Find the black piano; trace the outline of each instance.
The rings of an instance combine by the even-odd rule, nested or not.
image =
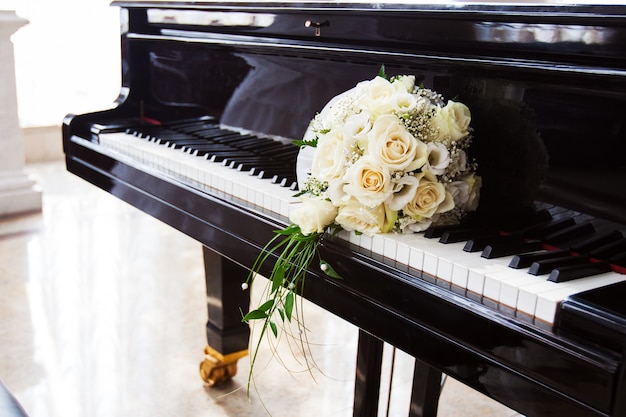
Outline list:
[[[249,330],[240,317],[248,308],[248,294],[240,287],[257,255],[276,230],[286,226],[296,188],[295,165],[298,149],[291,141],[302,138],[310,120],[332,97],[377,74],[382,64],[389,75],[414,74],[418,83],[470,106],[475,138],[471,152],[484,183],[479,210],[456,229],[434,230],[412,236],[357,236],[344,233],[324,241],[321,251],[344,279],[331,279],[313,266],[306,281],[304,297],[360,328],[354,406],[354,416],[376,416],[383,341],[416,357],[411,416],[435,415],[442,372],[527,416],[626,416],[626,248],[626,6],[489,3],[313,3],[178,1],[114,1],[121,11],[122,89],[114,109],[65,117],[62,139],[68,170],[199,241],[204,248],[208,302],[207,353],[213,359],[201,365],[202,378],[210,384],[226,380],[236,372],[236,360],[247,353]],[[521,234],[534,245],[514,246],[500,236]]]

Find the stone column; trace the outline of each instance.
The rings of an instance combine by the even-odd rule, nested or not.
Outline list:
[[[36,184],[28,175],[25,169],[24,144],[18,118],[15,71],[14,52],[13,45],[10,38],[18,29],[29,22],[19,17],[12,11],[0,10],[0,217],[8,215],[31,211],[40,211],[42,207],[41,192]]]

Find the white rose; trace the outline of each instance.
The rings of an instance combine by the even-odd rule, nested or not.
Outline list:
[[[393,109],[397,112],[402,114],[407,113],[415,107],[417,102],[415,95],[411,94],[407,92],[397,92],[392,98],[392,103]]]
[[[429,218],[426,218],[416,222],[408,224],[406,228],[404,230],[403,228],[403,233],[415,233],[424,231],[430,227],[433,222],[433,220]]]
[[[412,200],[403,208],[403,212],[408,215],[419,221],[424,218],[432,218],[435,214],[444,212],[450,210],[454,207],[454,202],[451,195],[447,193],[445,187],[440,183],[423,178],[418,187]]]
[[[366,147],[368,134],[372,128],[372,124],[370,120],[370,114],[366,110],[359,113],[348,117],[343,127],[343,134],[345,147],[348,152],[353,152],[355,145],[363,149]]]
[[[363,108],[369,111],[372,115],[376,116],[387,113],[393,110],[392,100],[395,90],[391,83],[387,80],[381,77],[375,77],[373,80],[369,81],[364,90],[364,95],[361,97],[360,104]]]
[[[337,212],[337,208],[330,202],[325,199],[317,198],[308,198],[303,200],[303,203],[292,211],[289,216],[290,221],[300,227],[301,231],[304,235],[308,235],[312,233],[323,233],[328,225],[334,222]]]
[[[402,75],[395,77],[392,83],[393,87],[398,91],[404,91],[412,93],[415,86],[415,75]]]
[[[343,188],[344,192],[354,197],[366,207],[374,207],[383,203],[391,196],[392,192],[391,176],[388,168],[382,165],[370,156],[364,156],[351,166],[346,172],[343,178],[346,183]]]
[[[345,204],[346,201],[350,199],[350,195],[346,194],[343,188],[345,184],[342,179],[335,179],[328,182],[328,187],[325,191],[326,195],[335,206],[339,206]]]
[[[455,207],[462,209],[469,200],[469,196],[470,186],[468,182],[461,180],[457,180],[451,182],[446,185],[446,189],[448,193],[452,196],[454,203]]]
[[[421,168],[427,161],[427,145],[416,139],[405,127],[395,115],[383,115],[376,120],[368,136],[368,153],[391,171],[402,171],[409,172]]]
[[[471,211],[475,211],[478,207],[480,196],[480,191],[482,184],[482,178],[474,173],[471,173],[461,177],[461,180],[465,182],[469,185],[468,198],[464,206],[461,207],[462,210],[467,212]]]
[[[355,231],[370,235],[376,234],[382,232],[385,224],[385,210],[383,204],[370,208],[363,207],[358,201],[352,199],[346,205],[339,207],[338,213],[334,221],[347,231]]]
[[[428,159],[427,166],[429,171],[436,175],[442,175],[450,163],[450,154],[446,146],[441,143],[430,142],[427,144],[428,154]]]
[[[323,182],[338,178],[343,174],[345,159],[343,138],[340,131],[336,130],[332,130],[329,132],[320,136],[313,158],[311,169],[311,174],[319,180]]]
[[[458,102],[448,101],[447,105],[439,110],[433,118],[432,122],[439,132],[439,140],[447,142],[450,141],[454,142],[468,135],[471,118],[471,114],[469,108],[463,104]]]
[[[482,181],[481,177],[474,174],[473,172],[460,177],[447,184],[446,188],[453,198],[455,206],[464,212],[475,211],[478,206]]]
[[[406,175],[404,176],[394,184],[394,192],[391,200],[389,204],[389,208],[396,211],[403,209],[405,205],[409,203],[413,198],[419,185],[419,180],[423,177],[422,173],[414,175]]]

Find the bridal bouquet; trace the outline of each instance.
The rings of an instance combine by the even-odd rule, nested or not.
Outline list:
[[[295,295],[301,291],[307,269],[319,255],[317,249],[326,233],[343,230],[370,235],[389,232],[406,233],[420,232],[432,225],[458,223],[464,214],[477,208],[481,179],[475,173],[476,166],[466,155],[472,139],[470,124],[471,115],[467,105],[453,101],[446,101],[436,92],[415,85],[415,77],[406,75],[387,78],[383,70],[372,80],[360,82],[353,88],[333,98],[312,121],[303,140],[297,143],[302,146],[302,161],[306,161],[306,153],[310,152],[310,167],[305,167],[299,179],[301,204],[290,213],[290,226],[281,231],[270,241],[253,266],[248,282],[253,280],[254,274],[272,253],[277,256],[264,297],[266,301],[243,317],[244,321],[259,320],[263,322],[261,337],[269,329],[278,336],[278,324],[294,319],[300,323],[294,312]],[[329,264],[320,259],[320,269],[330,276],[339,277]]]

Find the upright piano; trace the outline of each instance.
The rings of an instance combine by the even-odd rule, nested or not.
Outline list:
[[[479,210],[456,229],[431,229],[426,234],[369,236],[344,233],[325,239],[321,252],[344,279],[329,278],[313,265],[309,271],[303,297],[360,328],[354,406],[354,416],[375,416],[383,341],[416,357],[411,416],[436,415],[439,382],[442,372],[527,416],[626,416],[626,258],[626,6],[523,3],[426,2],[398,3],[309,2],[121,1],[112,2],[121,10],[122,88],[113,109],[66,117],[62,126],[66,169],[199,241],[204,249],[208,302],[207,353],[213,360],[200,366],[204,380],[213,384],[236,373],[236,360],[247,352],[249,329],[240,319],[250,300],[240,287],[257,255],[276,230],[286,226],[296,190],[295,163],[298,151],[292,140],[302,138],[310,120],[332,97],[377,74],[382,64],[389,75],[409,74],[426,87],[470,106],[475,137],[471,152],[484,182]]]

